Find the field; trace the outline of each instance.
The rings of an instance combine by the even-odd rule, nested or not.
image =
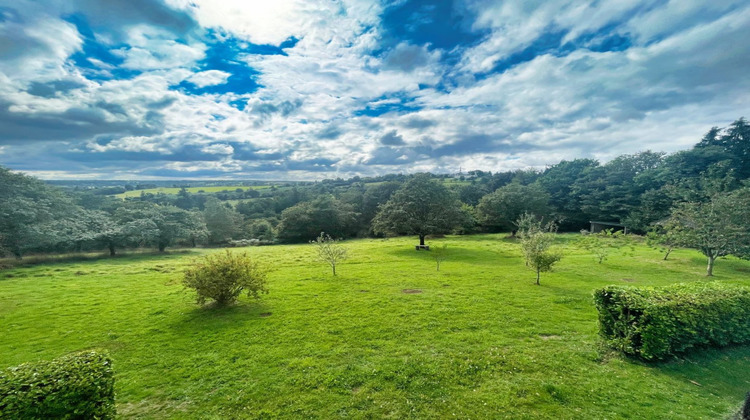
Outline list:
[[[235,186],[214,186],[190,187],[184,188],[189,192],[194,194],[199,192],[212,193],[227,191],[234,191],[238,189],[246,190],[251,189],[261,190],[264,189],[271,188],[271,185],[246,186],[239,185]],[[149,194],[159,194],[176,195],[182,189],[175,187],[160,187],[156,188],[128,191],[114,196],[122,199],[132,197],[139,197],[142,193]]]
[[[310,245],[255,247],[246,251],[274,267],[269,279],[270,293],[258,302],[245,299],[230,308],[197,307],[192,294],[180,285],[182,269],[207,250],[39,264],[0,271],[0,368],[91,348],[108,349],[115,362],[118,413],[125,418],[512,418],[613,419],[617,418],[704,419],[724,418],[737,408],[750,386],[750,346],[699,350],[665,363],[647,364],[622,357],[601,346],[591,294],[594,289],[608,284],[661,285],[683,281],[704,281],[704,258],[695,251],[678,250],[665,262],[658,252],[639,245],[634,252],[615,252],[600,266],[590,254],[570,248],[554,272],[542,274],[542,286],[534,286],[535,275],[523,265],[517,243],[501,234],[433,239],[430,244],[447,243],[451,254],[437,272],[428,252],[414,252],[415,238],[348,241],[351,258],[339,267],[337,276],[312,258]],[[750,262],[733,259],[718,260],[715,280],[750,285]],[[562,246],[573,238],[567,235],[560,239]]]

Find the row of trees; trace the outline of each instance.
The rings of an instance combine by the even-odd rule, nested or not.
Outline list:
[[[32,251],[64,251],[108,248],[112,254],[122,247],[154,246],[162,250],[172,245],[225,244],[233,240],[304,242],[316,238],[322,230],[335,238],[362,236],[412,234],[419,236],[422,245],[427,234],[514,231],[516,220],[526,213],[557,222],[561,231],[577,231],[588,226],[588,220],[604,220],[623,223],[633,230],[642,233],[655,229],[661,241],[670,241],[678,224],[672,209],[686,209],[731,196],[748,182],[750,127],[743,118],[724,129],[713,128],[691,149],[668,156],[650,151],[619,157],[603,165],[591,159],[564,161],[543,171],[486,172],[473,171],[461,176],[462,182],[444,182],[445,176],[419,174],[414,176],[390,175],[375,179],[332,180],[267,189],[234,203],[223,201],[217,195],[189,193],[185,188],[176,195],[144,195],[127,200],[76,191],[64,192],[35,179],[0,168],[0,246],[3,252],[19,256]],[[680,244],[689,243],[682,237]]]

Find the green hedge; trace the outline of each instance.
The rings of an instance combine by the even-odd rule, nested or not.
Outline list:
[[[696,346],[714,346],[719,347],[733,344],[750,343],[750,289],[716,282],[697,282],[686,284],[679,284],[663,287],[637,287],[609,286],[596,291],[594,296],[599,315],[600,333],[611,346],[627,354],[650,360],[662,359],[685,351]]]
[[[114,392],[114,380],[111,360],[108,355],[91,351],[87,351],[58,358],[52,361],[25,364],[0,371],[0,419],[109,419],[115,417]]]

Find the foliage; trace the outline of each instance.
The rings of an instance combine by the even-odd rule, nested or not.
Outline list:
[[[65,195],[59,189],[49,186],[37,179],[0,167],[0,238],[3,242],[0,246],[19,259],[28,251],[46,248],[70,241],[70,234],[76,230],[67,228],[75,224],[75,217],[80,209]]]
[[[225,243],[236,236],[238,234],[241,218],[240,214],[232,207],[212,197],[206,201],[203,213],[203,217],[208,231],[208,241],[213,244],[218,244]]]
[[[278,236],[280,240],[288,242],[305,242],[317,237],[322,230],[336,237],[352,237],[356,232],[357,228],[356,224],[358,215],[350,205],[341,202],[331,195],[325,194],[313,200],[302,202],[284,210],[281,215],[281,221],[278,227]]]
[[[424,245],[425,236],[431,234],[448,233],[460,224],[464,216],[459,202],[445,186],[432,180],[427,174],[417,174],[392,195],[391,199],[382,206],[373,220],[373,229],[376,233],[387,234],[415,234],[419,236],[420,245]]]
[[[553,244],[557,227],[555,223],[549,223],[545,226],[542,225],[542,220],[536,218],[528,213],[524,213],[515,223],[518,228],[518,234],[524,259],[527,266],[536,272],[536,284],[540,286],[540,273],[551,271],[554,265],[562,259],[562,253],[558,250],[551,250]]]
[[[651,229],[647,232],[646,239],[646,244],[651,247],[658,250],[664,254],[663,260],[666,261],[674,249],[684,243],[685,241],[681,226],[672,223],[668,220],[665,222],[653,225]]]
[[[253,219],[246,225],[245,229],[249,238],[255,239],[263,241],[273,241],[274,237],[274,227],[268,220],[264,219]]]
[[[111,358],[106,354],[90,351],[85,351],[49,361],[23,364],[0,372],[0,417],[10,419],[110,419],[115,417],[115,409],[114,378]]]
[[[750,343],[750,330],[747,325],[750,320],[750,289],[715,282],[678,284],[660,288],[609,286],[595,292],[594,299],[599,315],[600,333],[611,346],[627,354],[650,360],[664,359],[698,346],[726,346],[732,344]]]
[[[214,300],[220,306],[233,304],[244,290],[248,296],[258,299],[262,293],[268,293],[266,285],[268,270],[255,261],[246,253],[233,253],[227,250],[223,253],[219,253],[206,256],[202,261],[196,262],[194,266],[185,270],[183,282],[184,286],[197,290],[197,303],[202,305],[209,299]]]
[[[498,189],[482,198],[476,208],[478,218],[481,223],[494,231],[503,231],[514,230],[514,223],[525,213],[529,213],[539,217],[546,217],[550,214],[549,201],[549,195],[539,184],[523,185],[519,183],[512,183]]]
[[[432,259],[436,262],[436,271],[439,271],[441,263],[448,259],[449,253],[447,244],[440,245],[434,246],[430,248],[430,255]]]
[[[331,266],[333,275],[336,276],[336,266],[342,261],[346,260],[348,257],[348,250],[336,240],[323,232],[320,232],[320,234],[311,244],[315,245],[317,250],[317,256],[319,260],[328,264]]]
[[[629,235],[624,234],[623,231],[616,231],[612,229],[607,229],[597,233],[590,233],[585,230],[581,232],[581,236],[576,241],[576,245],[580,248],[585,250],[594,255],[595,258],[600,265],[607,260],[612,250],[620,249],[624,247],[629,247],[632,251],[633,247],[633,243]]]
[[[707,271],[707,276],[713,276],[714,261],[718,258],[730,255],[742,257],[750,255],[750,226],[748,222],[750,218],[750,186],[731,193],[717,195],[708,202],[694,202],[682,203],[673,210],[669,223],[680,231],[679,239],[681,245],[696,248],[708,258]]]

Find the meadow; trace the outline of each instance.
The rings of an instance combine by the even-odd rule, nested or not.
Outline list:
[[[222,250],[205,249],[33,264],[0,270],[0,368],[58,356],[83,349],[106,349],[114,359],[118,415],[124,418],[504,418],[617,419],[621,418],[712,419],[728,417],[750,389],[750,346],[695,350],[678,359],[649,364],[623,357],[601,345],[591,291],[609,284],[650,285],[705,281],[705,260],[697,251],[678,249],[664,262],[660,252],[643,246],[615,251],[600,265],[593,256],[570,246],[575,235],[561,235],[558,245],[566,247],[565,256],[552,273],[542,273],[541,286],[534,285],[535,274],[524,266],[516,241],[503,235],[473,235],[428,240],[431,245],[447,244],[450,254],[437,271],[429,252],[413,250],[416,238],[347,240],[351,258],[339,266],[335,278],[328,267],[314,260],[312,245],[286,245],[241,249],[274,268],[269,276],[270,293],[257,302],[243,297],[237,305],[221,308],[196,306],[194,294],[181,285],[182,270],[201,255]],[[731,258],[717,261],[714,280],[750,285],[750,262]]]
[[[271,188],[271,185],[266,185],[248,186],[239,185],[235,186],[212,186],[190,187],[185,188],[188,192],[193,194],[198,193],[212,193],[230,191],[234,191],[238,189],[247,190],[251,189],[260,190]],[[159,187],[157,188],[144,189],[127,191],[123,193],[115,195],[115,197],[123,199],[125,198],[138,197],[142,194],[161,194],[174,195],[178,194],[181,188],[175,187]]]

